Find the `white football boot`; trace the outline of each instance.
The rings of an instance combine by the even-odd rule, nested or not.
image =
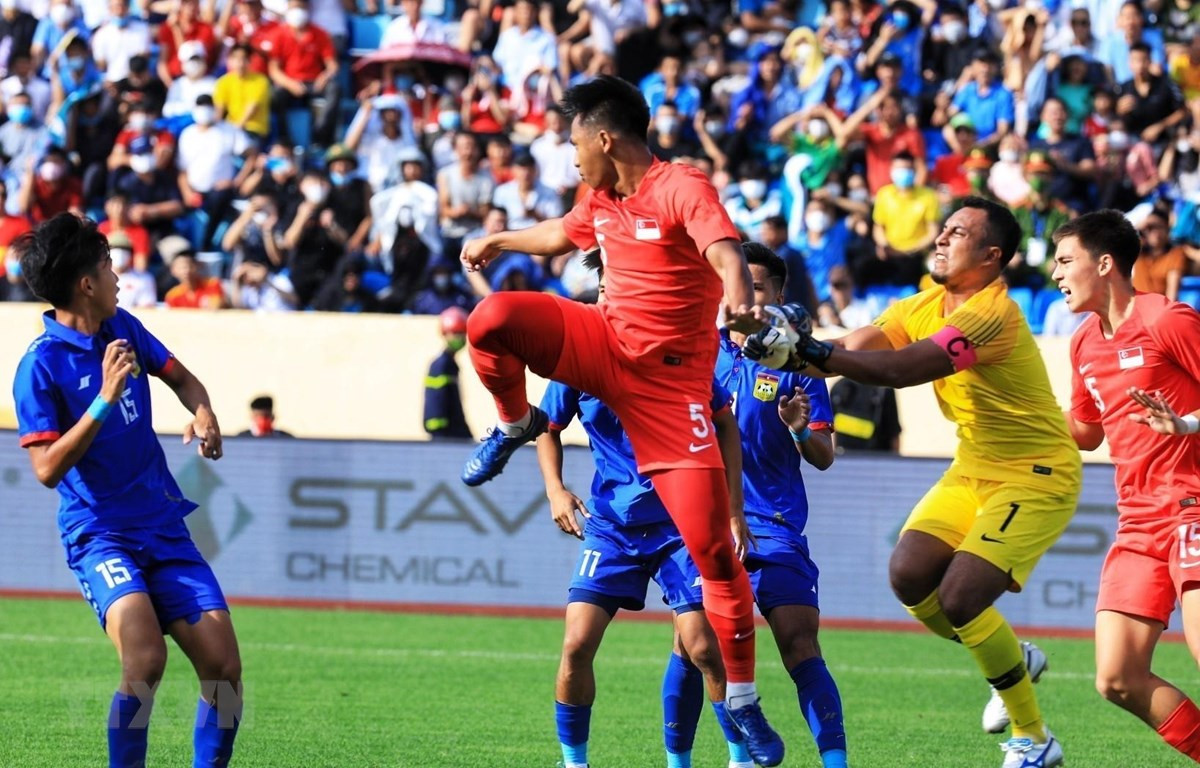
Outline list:
[[[1000,745],[1005,754],[1002,768],[1051,768],[1064,765],[1064,757],[1060,742],[1046,728],[1047,742],[1039,744],[1028,738],[1013,738]]]
[[[992,687],[991,696],[983,711],[982,718],[982,729],[988,733],[1000,733],[1006,730],[1010,724],[1010,718],[1005,705],[997,690]],[[1037,646],[1030,642],[1022,641],[1021,645],[1027,670],[1032,682],[1037,683],[1042,675],[1048,668],[1048,660],[1045,653]]]

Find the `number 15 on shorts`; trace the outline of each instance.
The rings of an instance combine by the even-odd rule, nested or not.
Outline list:
[[[131,576],[128,570],[122,563],[122,558],[112,558],[97,564],[94,570],[102,575],[109,589],[114,588],[131,580]]]

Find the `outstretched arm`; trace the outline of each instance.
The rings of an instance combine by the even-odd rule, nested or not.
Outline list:
[[[583,539],[583,529],[575,515],[576,510],[586,518],[590,516],[583,501],[564,486],[562,474],[563,449],[559,430],[551,429],[537,438],[536,443],[539,466],[543,477],[550,506],[552,518],[559,529],[580,539]]]
[[[460,259],[468,271],[475,271],[483,268],[501,253],[510,251],[534,255],[557,256],[568,252],[573,249],[574,245],[566,233],[561,217],[547,220],[526,229],[503,232],[470,241],[464,244]]]
[[[739,242],[732,239],[722,239],[709,245],[704,254],[706,258],[721,277],[724,285],[726,325],[731,330],[742,333],[752,333],[763,327],[762,308],[755,306],[753,286],[747,262]]]

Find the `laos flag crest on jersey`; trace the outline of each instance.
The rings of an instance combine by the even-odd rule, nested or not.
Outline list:
[[[755,398],[765,402],[772,402],[776,397],[780,380],[778,376],[765,371],[761,371],[757,374],[753,393]]]

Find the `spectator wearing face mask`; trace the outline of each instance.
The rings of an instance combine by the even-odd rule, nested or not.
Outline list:
[[[358,254],[362,252],[370,233],[372,222],[370,204],[371,192],[370,185],[358,175],[358,156],[345,145],[336,144],[327,151],[325,159],[331,187],[327,202],[331,216],[328,225],[329,232],[342,246],[347,253]]]
[[[245,46],[249,55],[247,66],[248,70],[266,76],[268,72],[268,53],[270,42],[280,23],[263,15],[263,8],[261,0],[236,0],[235,11],[224,21],[225,44],[231,48]]]
[[[459,369],[455,356],[466,346],[467,312],[458,307],[450,307],[441,312],[439,318],[439,329],[444,345],[444,350],[432,363],[425,378],[424,409],[424,428],[432,439],[470,439],[472,435],[465,418],[458,381]]]
[[[398,182],[374,194],[370,202],[373,229],[372,238],[367,250],[369,255],[379,260],[386,272],[394,276],[397,268],[397,245],[401,230],[411,229],[425,245],[434,259],[442,257],[442,240],[439,224],[439,202],[437,190],[424,181],[425,157],[415,146],[402,151],[398,159],[401,177]]]
[[[135,56],[146,56],[150,54],[151,40],[149,27],[141,20],[131,16],[128,0],[109,0],[109,18],[96,30],[91,42],[93,57],[99,70],[104,73],[105,82],[114,83],[128,77],[130,59]]]
[[[26,168],[44,154],[50,143],[50,134],[35,116],[28,94],[18,93],[7,100],[6,110],[7,122],[0,126],[0,153],[5,157],[10,179],[15,182],[17,178],[13,172]]]
[[[283,142],[275,142],[269,148],[266,154],[259,155],[254,164],[254,171],[243,183],[239,191],[241,197],[247,197],[260,193],[272,195],[279,207],[281,219],[286,222],[291,222],[296,207],[302,198],[298,189],[299,180],[292,146]]]
[[[293,217],[286,227],[283,242],[290,254],[288,269],[300,306],[307,307],[313,300],[321,288],[337,271],[345,253],[344,246],[329,233],[326,223],[332,221],[333,214],[327,205],[330,184],[323,174],[316,171],[308,171],[301,177],[299,188],[302,199]]]
[[[290,0],[284,19],[285,23],[278,28],[270,41],[268,69],[273,86],[272,109],[278,124],[286,134],[287,114],[292,109],[313,109],[315,97],[322,98],[323,107],[314,118],[314,136],[319,144],[327,146],[333,142],[340,111],[341,88],[338,81],[339,61],[330,33],[312,22],[308,0]]]
[[[922,58],[924,80],[930,84],[939,85],[946,82],[954,83],[970,66],[980,50],[987,47],[986,38],[971,35],[966,9],[961,5],[952,3],[942,6],[938,24],[925,41]]]
[[[813,285],[817,302],[827,301],[829,297],[830,276],[833,269],[846,264],[846,254],[850,239],[850,232],[844,221],[836,218],[832,207],[827,200],[812,198],[808,203],[804,212],[804,232],[802,240],[796,245]]]
[[[684,131],[685,125],[683,116],[673,102],[666,101],[661,103],[655,112],[648,144],[653,154],[661,160],[668,161],[697,156],[700,147],[685,137]]]
[[[238,437],[271,438],[292,438],[293,434],[274,428],[276,418],[273,408],[274,404],[273,397],[266,395],[261,395],[253,399],[250,404],[251,414],[251,428],[238,434]]]
[[[278,204],[270,194],[259,193],[250,197],[244,209],[225,232],[221,245],[222,250],[233,255],[235,267],[250,263],[260,264],[274,272],[283,268],[287,261],[287,254],[282,242],[283,233],[280,223]],[[239,305],[235,293],[234,304]]]
[[[201,96],[211,97],[215,91],[216,80],[209,75],[205,52],[201,43],[197,41],[188,41],[181,45],[178,56],[183,57],[181,76],[174,79],[168,88],[166,101],[163,108],[163,116],[169,118],[182,118],[193,111],[197,99]]]
[[[118,189],[128,196],[130,221],[143,226],[156,238],[161,238],[173,233],[175,220],[185,212],[179,189],[177,173],[172,167],[169,171],[161,167],[147,141],[134,147],[129,159],[130,173],[124,176],[118,184]]]
[[[39,163],[30,163],[21,185],[20,210],[35,224],[45,221],[62,212],[69,212],[79,216],[84,216],[83,208],[82,185],[80,179],[71,172],[68,159],[61,150],[51,148]]]
[[[10,247],[19,237],[33,230],[27,217],[7,214],[7,190],[0,184],[0,254],[4,255],[3,261],[4,279],[0,286],[0,301],[34,301],[32,293],[20,277],[20,263],[15,250]]]
[[[6,77],[0,81],[0,96],[6,101],[21,93],[28,94],[34,117],[43,124],[52,100],[52,94],[49,82],[39,76],[34,70],[32,60],[27,52],[23,54],[15,54],[9,58]]]
[[[123,130],[118,133],[112,150],[108,156],[107,163],[110,174],[110,188],[115,188],[130,171],[130,163],[135,147],[141,152],[152,154],[160,167],[169,167],[173,164],[176,144],[174,136],[168,130],[156,128],[157,114],[147,106],[139,105],[130,110]]]
[[[189,66],[196,72],[198,67],[187,63],[195,57],[189,51],[198,50],[206,71],[216,66],[219,43],[214,28],[201,18],[199,0],[174,0],[174,4],[165,22],[160,26],[159,41],[158,78],[170,87],[176,79],[183,76]],[[195,43],[185,52],[184,48],[187,43]],[[193,98],[188,104],[194,103],[195,94],[191,94]]]
[[[898,285],[915,284],[921,272],[925,252],[933,243],[937,235],[941,215],[939,202],[934,190],[916,183],[913,157],[901,152],[893,160],[891,173],[892,183],[882,188],[877,195],[873,211],[874,226],[873,231],[877,262],[874,280],[869,280],[867,284],[890,283]]]
[[[60,120],[65,126],[58,131],[63,133],[70,109],[77,100],[94,91],[101,84],[101,75],[91,58],[89,46],[84,38],[70,31],[65,46],[57,48],[49,55],[50,77],[52,100],[46,121],[51,125]]]
[[[782,202],[778,191],[770,189],[767,169],[755,161],[746,161],[739,170],[739,180],[734,193],[725,203],[726,210],[735,225],[743,232],[756,232],[764,220],[770,217],[782,215]]]
[[[109,195],[104,204],[105,220],[97,225],[97,230],[111,240],[115,237],[122,237],[129,241],[133,263],[142,265],[142,269],[150,263],[151,247],[149,232],[141,225],[133,223],[129,216],[130,202],[128,196],[118,190]]]
[[[112,267],[118,278],[118,305],[125,309],[152,307],[157,304],[157,287],[154,278],[146,269],[147,263],[144,258],[139,261],[134,255],[133,246],[129,237],[123,233],[115,233],[107,236]]]
[[[50,54],[57,50],[68,34],[76,35],[86,42],[91,36],[79,16],[71,0],[52,0],[47,16],[40,20],[33,36],[31,50],[34,65],[46,79],[50,79],[52,64],[49,60]]]
[[[184,129],[180,136],[177,154],[180,195],[186,206],[191,210],[201,209],[207,214],[207,222],[198,246],[203,250],[208,250],[216,230],[229,212],[238,187],[252,171],[256,152],[246,133],[224,121],[217,121],[212,97],[208,95],[199,96],[192,112],[193,124]]]
[[[474,299],[460,284],[457,279],[459,269],[458,264],[443,260],[435,262],[430,269],[429,285],[414,296],[409,308],[413,314],[436,315],[452,307],[457,307],[468,311],[474,306]]]
[[[771,141],[788,146],[792,156],[784,170],[784,180],[793,191],[793,199],[803,204],[806,193],[797,194],[800,188],[809,191],[821,188],[826,182],[831,171],[839,165],[842,157],[841,149],[832,134],[828,116],[831,110],[822,103],[809,109],[797,112],[776,124],[771,130]]]

